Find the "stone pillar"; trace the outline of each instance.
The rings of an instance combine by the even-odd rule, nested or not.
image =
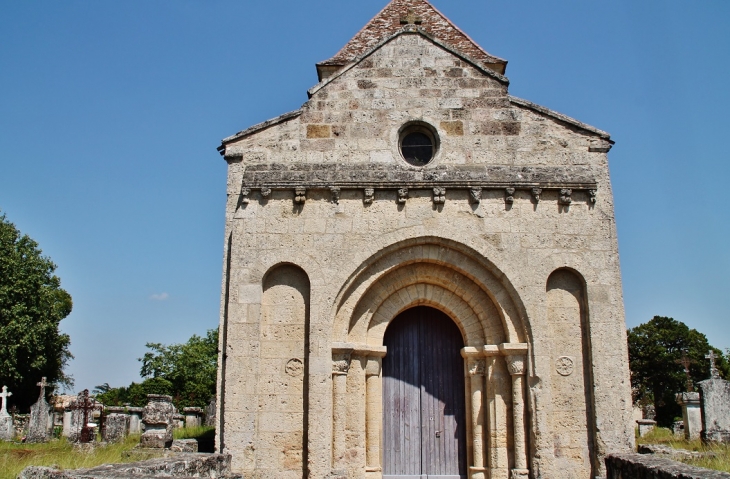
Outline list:
[[[140,407],[133,407],[127,406],[127,411],[129,414],[129,434],[142,434],[142,417],[144,408]]]
[[[702,416],[700,404],[700,394],[697,392],[685,392],[676,394],[676,401],[682,408],[682,412],[684,427],[684,435],[687,440],[691,440],[700,438],[700,434],[702,430]]]
[[[382,401],[382,379],[380,375],[382,367],[382,356],[377,357],[368,357],[366,368],[366,440],[367,444],[366,455],[366,473],[377,473],[382,470],[381,455]]]
[[[143,422],[145,426],[145,430],[140,439],[140,447],[147,448],[164,448],[172,445],[175,409],[172,403],[172,397],[165,395],[149,395],[148,397],[149,403],[144,407]]]
[[[347,386],[347,374],[349,370],[352,349],[337,349],[333,348],[332,365],[333,397],[333,450],[332,464],[334,469],[344,473],[346,469],[345,455],[346,449]]]
[[[511,380],[505,364],[502,360],[502,354],[497,345],[485,345],[483,350],[486,366],[486,388],[485,395],[486,419],[485,426],[487,434],[487,461],[491,479],[509,479],[509,450],[507,425],[508,413],[508,405],[511,400]]]
[[[486,469],[484,441],[484,404],[483,399],[484,385],[485,359],[470,359],[468,362],[468,369],[470,381],[471,415],[472,423],[473,449],[473,465],[470,475],[472,479],[482,479],[486,478]]]
[[[525,388],[524,377],[526,373],[526,362],[527,344],[502,344],[499,349],[506,357],[507,367],[512,379],[513,426],[514,430],[513,436],[514,444],[514,467],[511,474],[512,479],[523,478],[527,478],[529,475],[527,460],[527,447],[525,425]]]

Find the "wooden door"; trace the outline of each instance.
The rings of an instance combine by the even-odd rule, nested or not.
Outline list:
[[[387,329],[384,340],[388,352],[383,361],[383,438],[384,442],[383,461],[383,479],[408,477],[437,478],[466,478],[466,441],[464,381],[463,360],[459,354],[463,344],[461,333],[450,318],[438,310],[427,307],[415,307],[404,312],[394,319]]]

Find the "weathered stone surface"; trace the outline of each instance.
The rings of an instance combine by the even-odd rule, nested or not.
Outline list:
[[[146,448],[165,448],[171,445],[173,438],[173,429],[175,425],[174,415],[176,414],[175,409],[172,403],[172,397],[165,395],[148,395],[148,404],[144,407],[143,420],[145,430],[140,439],[140,446]]]
[[[682,407],[683,419],[683,432],[686,439],[691,440],[699,438],[702,430],[702,414],[700,398],[700,394],[696,392],[684,392],[676,394],[676,402]]]
[[[240,477],[230,473],[230,456],[221,454],[207,454],[185,453],[166,458],[161,458],[138,462],[122,464],[105,465],[88,469],[70,470],[63,471],[46,467],[31,466],[26,468],[19,474],[18,479],[106,479],[110,478],[127,479],[140,479],[164,477],[175,477],[179,478],[192,477],[201,477],[215,479],[219,478],[232,479]]]
[[[204,425],[210,427],[216,427],[216,397],[212,397],[208,405],[205,409],[205,420]]]
[[[705,452],[691,451],[683,449],[676,449],[668,446],[656,444],[644,444],[638,446],[637,451],[641,454],[660,454],[674,459],[683,458],[715,457],[717,455],[713,452]]]
[[[702,431],[701,433],[703,440],[715,442],[730,442],[730,382],[718,377],[714,377],[698,383],[701,392],[700,395],[702,406]]]
[[[198,444],[197,440],[193,439],[182,439],[178,440],[173,440],[170,450],[176,452],[198,452]]]
[[[124,408],[107,408],[108,413],[105,419],[105,423],[102,440],[109,442],[117,442],[124,439],[128,433],[129,423],[129,416],[124,412]]]
[[[0,415],[0,440],[4,441],[8,441],[12,440],[15,432],[14,429],[13,420],[12,416],[8,415],[4,416]]]
[[[204,413],[202,408],[196,407],[185,407],[183,411],[185,418],[185,427],[191,428],[192,427],[198,427],[202,426]]]
[[[730,479],[730,474],[718,471],[705,469],[691,466],[662,457],[640,454],[622,453],[624,454],[609,454],[605,459],[607,474],[607,479]]]
[[[636,421],[638,426],[639,432],[640,437],[643,437],[653,430],[656,426],[656,421],[648,419],[642,419]]]
[[[127,406],[126,409],[129,416],[129,434],[141,434],[142,430],[142,419],[144,408],[140,407],[135,407]]]
[[[51,409],[44,397],[40,397],[38,401],[31,407],[30,421],[28,427],[28,433],[26,437],[26,442],[32,443],[45,442],[50,438],[50,432],[52,425]]]

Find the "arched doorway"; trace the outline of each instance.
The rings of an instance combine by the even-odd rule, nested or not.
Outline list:
[[[410,476],[452,478],[465,478],[467,471],[464,367],[460,351],[464,344],[461,332],[447,315],[434,308],[419,306],[403,311],[390,324],[385,332],[384,343],[388,352],[383,361],[383,479]]]

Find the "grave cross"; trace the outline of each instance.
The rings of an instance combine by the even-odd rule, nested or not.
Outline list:
[[[416,15],[413,9],[409,9],[407,15],[401,17],[400,19],[400,23],[403,24],[411,24],[420,25],[422,22],[422,18]]]
[[[675,360],[675,362],[683,366],[686,377],[686,384],[687,392],[693,392],[694,388],[693,386],[693,382],[690,375],[690,368],[689,370],[691,364],[696,363],[687,356],[687,351],[682,351],[682,355],[681,359]]]
[[[705,358],[710,359],[710,370],[711,378],[715,379],[720,378],[718,369],[717,368],[715,364],[715,359],[719,358],[718,357],[714,352],[712,349],[709,354],[705,355]]]
[[[89,392],[86,388],[77,398],[76,402],[69,409],[82,411],[82,425],[80,433],[79,441],[83,443],[91,442],[93,438],[93,428],[88,426],[89,420],[89,412],[93,410],[95,401],[89,397]]]
[[[0,416],[6,416],[8,415],[7,410],[7,398],[12,395],[12,393],[7,391],[7,386],[3,386],[2,389],[2,393],[0,393],[0,397],[2,401],[2,405],[0,409]]]
[[[36,384],[41,388],[40,393],[40,398],[44,398],[45,396],[45,389],[48,384],[46,381],[46,377],[42,377],[42,380]]]

